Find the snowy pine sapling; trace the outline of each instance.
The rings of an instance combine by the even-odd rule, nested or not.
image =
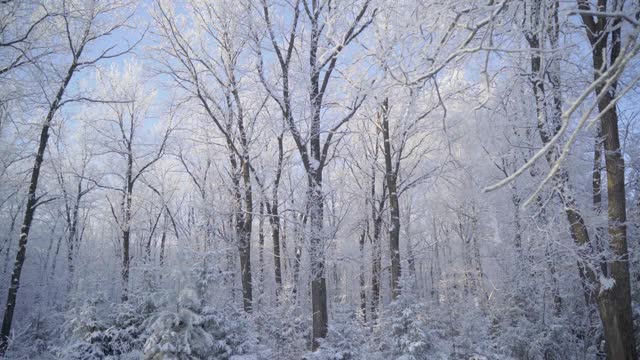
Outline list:
[[[202,301],[195,290],[187,288],[180,293],[176,311],[166,311],[148,319],[145,323],[149,330],[150,334],[144,346],[144,360],[163,360],[174,359],[178,360],[213,359],[231,359],[235,356],[247,354],[253,350],[256,343],[250,334],[249,327],[240,314],[236,314],[232,319],[226,316],[210,307],[202,307]]]

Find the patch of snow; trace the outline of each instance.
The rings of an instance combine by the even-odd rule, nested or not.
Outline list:
[[[599,281],[600,281],[601,289],[600,291],[602,292],[607,291],[611,289],[615,286],[615,279],[601,275]]]
[[[320,165],[319,161],[314,158],[310,158],[309,163],[310,161],[310,166],[313,170],[317,170],[318,169]]]

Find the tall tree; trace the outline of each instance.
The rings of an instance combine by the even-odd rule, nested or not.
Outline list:
[[[635,349],[633,319],[631,304],[631,290],[629,266],[629,256],[627,240],[625,174],[625,163],[621,146],[618,123],[618,111],[616,105],[617,78],[607,86],[601,82],[594,89],[600,114],[600,129],[603,140],[605,166],[607,178],[607,191],[609,248],[613,257],[607,261],[607,274],[615,283],[612,287],[601,286],[598,296],[598,303],[605,336],[607,357],[611,359],[635,359],[637,355]],[[579,11],[591,49],[593,65],[594,81],[598,82],[606,71],[618,61],[622,47],[622,16],[624,2],[601,0],[592,8],[591,2],[586,0],[577,0]],[[606,12],[619,15],[608,16]],[[597,12],[595,16],[589,13],[593,11]]]
[[[333,138],[337,131],[353,117],[364,101],[364,96],[357,96],[347,110],[347,114],[329,127],[324,124],[322,113],[326,106],[326,98],[328,87],[338,64],[338,60],[344,49],[360,35],[371,23],[376,10],[370,8],[371,1],[367,0],[356,3],[346,18],[341,20],[347,24],[342,33],[326,35],[330,28],[338,23],[341,11],[330,2],[314,0],[306,1],[298,0],[292,4],[293,19],[284,44],[280,44],[272,20],[270,3],[262,0],[262,12],[272,48],[275,53],[280,72],[281,86],[281,95],[275,92],[261,69],[261,74],[265,87],[280,108],[302,160],[307,179],[307,205],[309,210],[312,308],[313,319],[312,334],[312,349],[319,347],[319,339],[326,337],[328,326],[327,294],[324,252],[326,237],[324,233],[324,212],[323,171],[330,158],[330,151],[333,145]],[[297,116],[294,111],[290,81],[291,61],[295,46],[296,37],[301,36],[297,27],[303,10],[310,27],[307,46],[309,70],[308,75],[309,87],[308,97],[310,108],[309,131],[306,135],[301,131]],[[323,133],[327,134],[323,142]]]
[[[256,105],[245,100],[250,96],[257,95],[244,90],[244,79],[241,75],[245,69],[241,60],[246,51],[246,33],[247,13],[244,5],[229,2],[209,3],[194,0],[187,3],[185,8],[194,20],[192,31],[201,36],[203,40],[194,37],[181,26],[179,17],[172,4],[162,1],[157,1],[153,15],[163,42],[159,51],[160,72],[169,75],[174,82],[187,93],[189,98],[195,100],[204,111],[206,118],[212,121],[217,131],[222,134],[228,153],[234,203],[234,226],[240,261],[244,309],[250,313],[252,305],[251,241],[254,209],[254,199],[253,181],[258,182],[258,186],[262,188],[262,183],[258,177],[251,162],[252,135],[255,123],[262,110],[265,100]]]
[[[136,185],[152,167],[156,163],[164,156],[168,141],[174,126],[170,121],[157,143],[147,140],[142,133],[149,122],[151,116],[150,111],[152,105],[154,94],[144,87],[140,79],[140,70],[137,63],[127,63],[123,70],[112,69],[104,79],[104,92],[115,94],[125,102],[105,104],[105,120],[94,126],[96,130],[105,137],[105,153],[112,153],[117,155],[122,161],[123,166],[114,172],[121,181],[119,185],[98,184],[114,190],[120,195],[119,207],[110,202],[111,212],[120,229],[122,250],[121,289],[121,301],[128,302],[131,255],[131,241],[135,191]]]

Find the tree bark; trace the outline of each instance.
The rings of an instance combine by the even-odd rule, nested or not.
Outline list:
[[[602,151],[603,143],[602,145],[600,127],[598,126],[594,143],[594,159],[592,175],[592,195],[593,209],[597,221],[599,222],[602,211],[602,184],[601,173]],[[604,257],[605,242],[604,235],[604,228],[597,223],[594,239],[593,247],[596,251],[600,260],[600,270],[604,276],[607,276],[608,272],[606,261]]]
[[[313,349],[317,349],[320,346],[318,340],[326,337],[328,329],[328,316],[324,253],[325,238],[323,230],[324,197],[322,191],[322,177],[320,172],[315,172],[310,174],[309,188],[309,213],[310,235],[311,289],[312,295],[313,333]]]
[[[128,290],[130,271],[130,243],[132,204],[132,199],[134,183],[133,178],[133,157],[131,139],[127,144],[127,160],[126,181],[122,204],[123,214],[121,221],[122,235],[122,249],[123,253],[121,274],[122,280],[122,285],[121,302],[128,302]]]
[[[605,335],[607,354],[610,359],[636,359],[633,329],[633,319],[632,315],[628,249],[627,240],[626,217],[625,168],[624,161],[621,151],[618,128],[617,108],[613,107],[601,116],[601,123],[604,137],[605,163],[607,178],[608,210],[609,225],[608,229],[610,249],[614,257],[609,263],[609,275],[615,282],[614,287],[600,292],[599,304]],[[601,111],[607,107],[613,99],[609,95],[605,95],[602,101],[598,104]]]
[[[21,202],[15,212],[16,213],[11,214],[11,220],[8,233],[6,237],[5,244],[5,249],[3,271],[3,276],[7,271],[7,267],[10,261],[10,255],[12,240],[13,233],[15,229],[16,221],[19,215],[22,211],[22,204]]]
[[[271,227],[274,263],[274,273],[276,288],[276,301],[278,299],[282,289],[282,269],[280,243],[280,226],[279,203],[279,197],[278,193],[282,172],[284,150],[283,149],[283,137],[281,133],[277,140],[278,144],[278,160],[275,179],[273,186],[272,197],[271,204],[267,204],[267,209],[269,216],[269,220]]]
[[[378,316],[380,300],[381,268],[382,259],[381,238],[384,206],[386,202],[386,183],[383,183],[382,195],[378,201],[376,198],[376,184],[375,167],[372,166],[371,200],[371,211],[373,226],[373,235],[370,239],[372,246],[372,280],[371,317],[373,321],[377,320]]]
[[[302,253],[302,245],[304,242],[304,233],[307,227],[309,216],[308,217],[309,210],[307,206],[304,213],[296,217],[296,221],[294,225],[294,232],[293,247],[294,255],[291,260],[293,269],[293,286],[292,293],[297,303],[298,299],[299,282]]]
[[[365,247],[366,227],[363,227],[361,234],[358,241],[361,260],[359,279],[360,291],[360,314],[364,323],[366,323],[367,319],[367,299],[366,295],[365,258]]]
[[[74,258],[76,249],[75,245],[78,243],[78,226],[80,202],[84,193],[82,189],[82,179],[79,179],[77,189],[76,196],[73,209],[67,217],[67,220],[69,228],[69,233],[67,239],[67,257],[68,273],[67,294],[71,291],[74,279],[75,269],[75,263]]]
[[[167,218],[168,216],[166,212],[165,213],[163,221],[163,228],[160,243],[159,264],[160,267],[163,268],[165,263],[165,248],[166,244],[167,226]],[[162,275],[162,270],[161,273]]]
[[[243,307],[246,312],[251,312],[253,299],[252,292],[251,250],[250,241],[251,241],[252,215],[252,192],[250,184],[250,176],[248,164],[244,162],[242,167],[243,171],[242,177],[245,184],[244,209],[243,213],[237,214],[241,219],[236,226],[239,243],[239,248],[241,271],[241,276],[243,299]]]
[[[264,294],[264,279],[265,281],[264,272],[264,245],[265,241],[264,224],[264,209],[265,205],[264,201],[261,201],[259,207],[258,237],[259,264],[259,290],[260,300]]]
[[[239,160],[239,162],[231,138],[227,137],[227,146],[229,150],[229,158],[231,167],[233,188],[233,194],[235,202],[234,207],[234,221],[235,233],[239,255],[241,271],[241,277],[243,304],[243,309],[248,313],[252,311],[252,300],[253,302],[252,289],[251,256],[251,241],[253,205],[250,168],[248,161],[249,156],[243,127],[240,125],[242,121],[239,114],[238,119],[238,125],[243,141],[243,153]],[[227,123],[227,133],[231,132],[231,123]],[[228,96],[227,100],[229,108],[231,108],[231,100]]]
[[[385,179],[389,194],[389,207],[390,217],[389,240],[389,247],[391,259],[391,280],[392,298],[396,299],[400,292],[399,281],[401,274],[400,251],[399,245],[400,229],[400,214],[398,194],[397,181],[398,169],[393,167],[393,155],[391,151],[389,123],[389,108],[388,99],[384,99],[381,108],[381,121],[383,140],[383,148],[385,163]]]

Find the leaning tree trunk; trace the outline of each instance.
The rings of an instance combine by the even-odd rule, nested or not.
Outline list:
[[[5,240],[4,259],[4,263],[2,272],[3,276],[7,271],[7,267],[10,261],[10,255],[12,240],[13,233],[15,229],[16,221],[17,220],[22,208],[22,201],[16,210],[15,213],[11,214],[11,220],[7,234]]]
[[[69,83],[78,65],[77,61],[83,50],[82,45],[75,54],[73,60],[61,85],[50,107],[44,122],[40,133],[38,149],[35,158],[27,195],[27,200],[24,219],[21,228],[18,245],[18,251],[16,255],[7,296],[1,331],[0,332],[0,356],[3,356],[6,351],[11,330],[23,265],[26,258],[26,248],[29,234],[37,205],[38,198],[36,196],[41,168],[42,166],[49,136],[49,130],[54,117],[61,104],[62,98]]]

